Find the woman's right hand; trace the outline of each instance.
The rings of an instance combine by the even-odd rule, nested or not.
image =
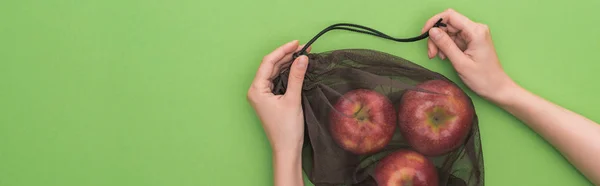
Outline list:
[[[473,22],[466,17],[450,9],[431,18],[423,28],[423,32],[429,31],[428,51],[430,59],[437,55],[444,60],[447,56],[465,84],[479,95],[497,104],[522,121],[560,151],[562,155],[592,182],[596,185],[600,185],[600,161],[597,160],[600,153],[600,143],[591,143],[600,141],[600,125],[591,120],[548,101],[520,87],[509,78],[500,65],[492,40],[489,29],[486,25]],[[431,28],[441,17],[448,27],[436,28]]]
[[[451,62],[458,74],[465,84],[475,92],[485,98],[493,102],[502,103],[508,99],[510,92],[517,86],[503,70],[496,53],[488,26],[484,24],[474,22],[452,9],[449,9],[434,16],[427,21],[422,32],[429,31],[430,36],[428,40],[428,55],[430,59],[438,55],[443,61],[447,57]],[[440,18],[444,18],[442,22],[446,23],[447,27],[431,28]]]

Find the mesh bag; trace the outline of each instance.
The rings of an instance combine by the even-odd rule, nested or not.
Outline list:
[[[309,63],[303,86],[302,100],[305,122],[305,137],[302,155],[303,168],[312,183],[318,186],[341,185],[378,185],[377,177],[384,177],[377,171],[383,167],[395,166],[388,161],[381,163],[384,158],[395,152],[406,150],[417,152],[428,152],[421,156],[434,166],[436,181],[439,185],[466,186],[484,185],[484,176],[483,157],[477,118],[471,99],[450,80],[439,73],[434,72],[400,57],[377,51],[364,49],[345,49],[319,53],[308,53]],[[417,120],[401,113],[413,113],[418,116],[418,108],[436,103],[425,101],[420,104],[411,106],[410,100],[429,97],[428,96],[447,97],[464,102],[463,107],[472,114],[458,114],[462,123],[466,123],[462,134],[454,138],[445,138],[436,144],[451,148],[442,153],[432,152],[430,148],[417,145],[423,143],[423,139],[413,136],[416,131],[406,127],[408,122],[413,122]],[[285,93],[289,69],[288,64],[273,81],[275,94]],[[365,118],[372,121],[373,128],[352,128],[349,121],[358,121]],[[445,83],[455,87],[454,91],[421,86],[429,82]],[[407,39],[396,39],[406,41],[416,41],[427,37],[426,33],[418,37]],[[362,30],[366,33],[384,38],[389,36]],[[307,46],[326,31],[316,36]],[[373,134],[360,136],[361,132]],[[443,26],[440,20],[436,26]],[[454,145],[444,143],[455,141]],[[361,112],[362,107],[369,109]],[[361,105],[358,109],[352,106]],[[362,104],[356,104],[362,100]]]

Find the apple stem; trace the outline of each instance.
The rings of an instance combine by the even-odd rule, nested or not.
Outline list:
[[[354,114],[355,117],[361,112],[364,107],[365,106],[361,104],[361,105],[358,111],[357,110]]]

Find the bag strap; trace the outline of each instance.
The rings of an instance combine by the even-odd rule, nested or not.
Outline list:
[[[364,26],[355,24],[345,23],[337,23],[339,24],[334,24],[324,29],[315,36],[299,51],[293,54],[293,59],[294,59],[301,55],[307,55],[306,50],[320,37],[326,33],[332,30],[345,30],[360,33],[371,35],[382,38],[399,42],[413,42],[421,40],[427,38],[429,35],[428,31],[418,36],[410,38],[395,38],[374,29]],[[443,23],[441,17],[432,27],[446,27],[447,25]]]

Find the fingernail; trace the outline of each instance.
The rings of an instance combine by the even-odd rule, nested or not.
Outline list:
[[[429,49],[428,52],[428,58],[430,59],[434,58],[432,56],[432,53]]]
[[[440,38],[441,34],[440,30],[438,29],[440,28],[432,28],[430,31],[430,35],[433,40],[438,40]]]
[[[307,62],[306,56],[300,56],[297,62],[296,66],[298,69],[302,69],[306,68]]]

